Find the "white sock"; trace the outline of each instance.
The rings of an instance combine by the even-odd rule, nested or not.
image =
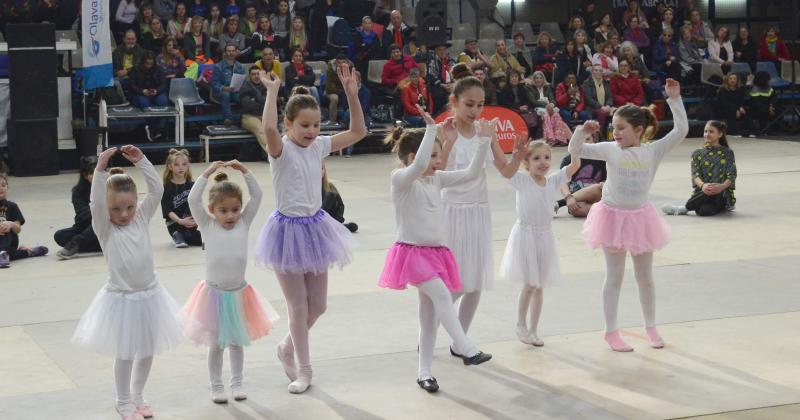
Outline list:
[[[133,360],[116,359],[114,363],[114,371],[116,394],[116,407],[123,415],[127,415],[131,414],[135,411],[135,407],[132,402],[131,395],[131,377],[133,364]]]
[[[469,357],[476,355],[478,351],[474,344],[468,339],[455,313],[451,295],[444,283],[441,279],[436,278],[417,285],[419,289],[429,297],[436,312],[436,316],[450,336],[454,340],[455,351],[462,355]]]
[[[529,331],[533,336],[538,338],[538,326],[542,310],[543,304],[543,288],[532,288],[532,294],[530,304],[530,314]]]
[[[234,346],[232,345],[228,347],[231,371],[230,388],[241,388],[242,386],[243,375],[244,353],[242,346]]]
[[[533,292],[533,288],[527,285],[524,285],[519,294],[518,301],[518,316],[517,327],[524,327],[527,331],[527,316],[531,303],[531,297]]]
[[[432,360],[435,346],[438,324],[433,303],[429,297],[418,288],[419,302],[419,322],[420,326],[419,337],[419,360],[418,379],[432,376],[431,371]]]
[[[604,249],[604,254],[606,262],[606,274],[603,286],[603,296],[604,312],[606,327],[605,326],[606,333],[612,332],[618,329],[617,321],[618,303],[624,274],[626,253]]]
[[[131,396],[132,402],[136,405],[141,406],[146,404],[146,403],[143,397],[143,389],[149,376],[153,361],[153,356],[147,358],[135,360],[133,364],[132,371]]]
[[[212,392],[216,392],[224,390],[224,385],[222,379],[222,372],[224,348],[219,346],[216,344],[209,345],[208,354],[208,366],[211,383],[211,388]]]
[[[653,279],[653,255],[651,251],[637,256],[632,256],[635,276],[638,288],[641,306],[645,327],[655,327],[655,289]]]

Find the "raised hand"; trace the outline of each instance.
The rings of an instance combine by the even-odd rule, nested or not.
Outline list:
[[[341,82],[343,87],[346,94],[358,96],[358,85],[354,71],[348,66],[339,66],[337,69],[337,74]]]
[[[498,123],[498,119],[496,118],[489,121],[483,119],[479,120],[476,129],[476,133],[479,137],[483,137],[494,138],[496,134],[496,127]]]
[[[248,168],[242,164],[242,163],[235,159],[224,163],[224,166],[227,167],[237,170],[243,173],[243,174],[249,172]]]
[[[527,135],[519,134],[516,137],[512,153],[512,157],[518,161],[522,161],[524,157],[526,150],[527,146],[531,139]]]
[[[419,104],[415,104],[416,107],[426,124],[427,125],[437,124],[435,122],[435,121],[428,112],[426,112]]]
[[[126,145],[121,148],[122,154],[123,152],[123,157],[130,161],[132,163],[136,163],[145,157],[142,151],[138,148],[132,145]]]
[[[96,170],[102,172],[106,170],[108,166],[108,163],[111,158],[117,151],[117,147],[111,147],[102,152],[98,157],[98,161],[96,166]]]
[[[458,133],[454,117],[448,117],[444,122],[438,125],[437,132],[437,137],[445,144],[452,143],[457,139]]]
[[[225,166],[225,163],[221,161],[216,161],[211,163],[209,167],[207,168],[203,174],[204,177],[208,178],[220,168]]]
[[[600,131],[601,128],[599,123],[597,121],[591,120],[587,120],[582,126],[582,131],[586,133],[587,134],[592,135]]]
[[[665,91],[668,97],[673,99],[681,97],[680,88],[680,83],[674,79],[668,78],[666,81]]]
[[[276,91],[280,89],[281,82],[279,77],[277,77],[274,73],[270,72],[268,73],[262,70],[259,73],[259,77],[262,83],[267,89],[268,91],[272,90]]]

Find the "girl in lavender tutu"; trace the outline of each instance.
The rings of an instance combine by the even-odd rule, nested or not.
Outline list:
[[[584,225],[584,234],[587,242],[592,248],[603,247],[606,263],[606,276],[603,288],[603,297],[606,327],[605,339],[614,351],[628,352],[633,350],[620,336],[617,324],[617,309],[625,265],[626,253],[631,252],[647,335],[653,348],[663,348],[664,342],[655,328],[655,294],[652,276],[653,251],[662,248],[668,241],[668,228],[655,208],[647,199],[655,173],[663,157],[686,137],[688,130],[687,115],[680,96],[680,84],[675,80],[667,79],[666,92],[674,123],[673,129],[663,138],[653,143],[645,143],[658,131],[658,123],[651,111],[647,108],[629,105],[619,108],[613,116],[613,132],[615,143],[583,144],[601,128],[596,121],[588,121],[575,131],[567,149],[573,157],[602,160],[606,161],[608,177],[603,187],[602,200],[591,207]]]
[[[262,71],[260,75],[262,82],[267,88],[267,98],[262,116],[277,208],[269,218],[262,230],[256,246],[256,259],[259,264],[274,269],[287,303],[290,333],[278,344],[278,356],[291,382],[288,387],[289,393],[304,393],[311,384],[312,372],[309,353],[309,330],[325,310],[327,298],[328,268],[334,265],[341,267],[350,262],[350,252],[355,243],[349,230],[321,209],[322,160],[332,152],[348,147],[363,138],[367,132],[358,97],[358,85],[352,70],[346,64],[336,69],[343,86],[351,114],[349,130],[332,136],[319,136],[321,115],[319,105],[312,96],[300,94],[291,97],[286,105],[284,120],[286,133],[282,138],[278,130],[277,100],[281,82],[276,75]]]
[[[419,386],[429,392],[438,392],[438,382],[430,373],[438,323],[441,322],[454,342],[455,350],[462,355],[464,365],[476,365],[491,359],[491,355],[479,351],[466,336],[453,307],[451,293],[462,291],[462,285],[453,253],[444,245],[444,230],[442,208],[441,189],[476,180],[482,169],[495,128],[496,124],[481,120],[476,126],[476,136],[479,144],[468,168],[455,171],[438,171],[444,165],[441,158],[442,146],[437,140],[437,127],[429,114],[417,106],[427,125],[426,130],[397,128],[387,137],[387,142],[391,143],[405,167],[393,171],[391,177],[391,196],[396,209],[397,241],[389,250],[379,282],[380,287],[403,290],[410,284],[419,288],[419,368],[417,382]],[[451,117],[441,126],[454,125],[454,121]]]

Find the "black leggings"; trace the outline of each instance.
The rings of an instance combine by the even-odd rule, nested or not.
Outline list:
[[[184,239],[188,245],[193,246],[199,246],[203,245],[201,234],[197,228],[187,228],[176,223],[171,224],[167,226],[170,237],[177,231],[181,233]]]
[[[91,225],[80,225],[76,224],[69,228],[61,229],[55,232],[54,237],[55,242],[61,247],[65,247],[71,242],[77,244],[79,253],[100,252],[101,248],[98,240]]]
[[[722,193],[715,195],[707,195],[701,191],[696,193],[686,202],[685,207],[690,211],[694,211],[699,216],[712,216],[726,211],[726,196],[727,192],[723,191]]]
[[[9,231],[4,235],[0,235],[0,251],[6,251],[9,255],[11,260],[16,260],[26,258],[30,256],[27,250],[19,250],[19,240],[18,235],[14,233]]]

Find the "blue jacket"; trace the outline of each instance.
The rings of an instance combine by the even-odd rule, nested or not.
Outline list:
[[[245,70],[243,65],[235,60],[233,65],[229,65],[227,61],[224,59],[215,65],[212,80],[212,88],[215,90],[222,90],[222,88],[229,86],[234,73],[245,75]]]
[[[653,64],[659,66],[663,65],[667,59],[671,56],[678,58],[679,56],[678,51],[678,47],[675,42],[670,42],[671,54],[667,54],[667,48],[662,40],[657,40],[653,48]]]

